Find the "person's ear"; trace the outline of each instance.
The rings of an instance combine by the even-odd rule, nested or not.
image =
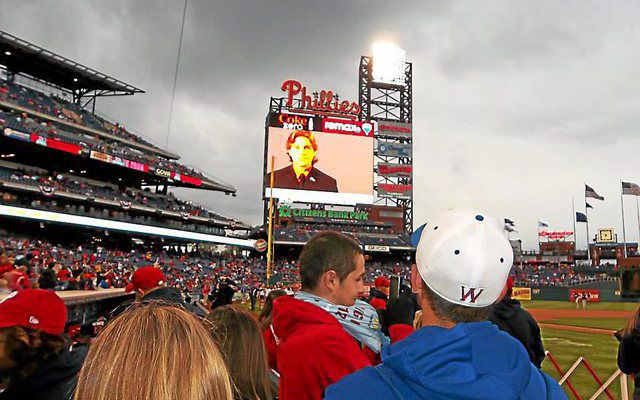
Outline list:
[[[423,288],[423,283],[422,278],[417,269],[417,265],[413,264],[411,268],[411,282],[412,292],[415,293],[421,293]]]
[[[328,291],[332,293],[336,291],[340,283],[339,277],[335,270],[329,270],[322,275],[322,279],[321,279],[323,284]]]

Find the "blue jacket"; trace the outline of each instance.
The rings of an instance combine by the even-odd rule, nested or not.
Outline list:
[[[459,323],[452,329],[431,326],[420,329],[405,339],[382,349],[382,363],[375,367],[368,367],[347,376],[326,389],[325,400],[373,400],[382,399],[397,400],[492,399],[498,400],[535,399],[568,399],[564,392],[556,382],[532,365],[522,344],[489,322]]]

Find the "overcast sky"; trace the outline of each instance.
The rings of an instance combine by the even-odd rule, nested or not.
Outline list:
[[[270,96],[280,95],[279,84],[288,77],[299,80],[312,89],[336,89],[343,99],[357,99],[358,60],[376,40],[391,40],[406,50],[414,72],[414,203],[416,224],[450,207],[471,207],[514,220],[526,249],[535,247],[538,219],[556,230],[572,230],[571,198],[583,210],[585,181],[606,198],[605,202],[591,200],[590,231],[612,226],[622,239],[620,179],[640,183],[638,130],[640,122],[640,3],[632,1],[485,1],[479,2],[427,1],[405,2],[361,0],[285,1],[261,0],[189,0],[169,146],[182,156],[182,161],[236,185],[238,197],[186,189],[181,195],[254,225],[262,220],[261,184],[265,116]],[[97,110],[159,144],[165,144],[171,94],[183,7],[183,0],[35,1],[3,0],[0,4],[1,29],[146,90],[146,94],[99,100]],[[627,241],[638,241],[638,224],[635,199],[625,195]],[[578,246],[586,245],[585,224],[578,224]]]

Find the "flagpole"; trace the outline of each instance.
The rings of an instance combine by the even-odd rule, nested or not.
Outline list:
[[[590,249],[590,245],[589,224],[588,209],[586,206],[586,181],[585,184],[585,192],[584,196],[585,212],[585,216],[587,220],[586,223],[587,246],[587,252],[589,266],[591,264]]]
[[[627,258],[626,239],[626,231],[625,226],[624,211],[623,194],[622,181],[620,181],[621,193],[621,211],[622,217],[623,237],[623,241],[624,257]]]
[[[575,206],[574,199],[572,196],[572,213],[573,219],[572,217],[573,222],[573,226],[574,232],[573,230],[574,242],[574,248],[577,248],[577,243],[576,232],[577,234],[576,225],[576,219]]]
[[[638,221],[639,234],[638,245],[639,246],[638,249],[640,249],[640,209],[639,205],[638,196],[635,196],[636,200],[636,205]]]

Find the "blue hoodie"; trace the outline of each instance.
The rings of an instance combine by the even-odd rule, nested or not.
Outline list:
[[[567,399],[566,395],[556,382],[532,365],[522,344],[489,322],[461,323],[450,329],[431,326],[420,329],[405,339],[382,349],[382,363],[375,367],[368,367],[347,376],[327,388],[324,400],[375,400],[379,399],[400,400],[489,399],[502,400],[531,399]]]

